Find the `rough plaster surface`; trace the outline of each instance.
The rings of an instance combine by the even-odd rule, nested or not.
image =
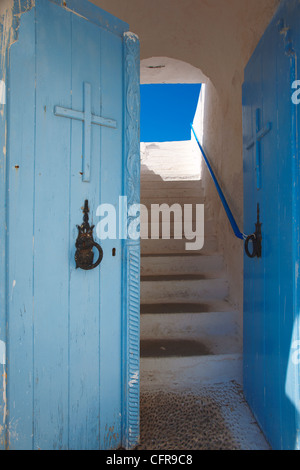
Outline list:
[[[171,0],[91,0],[97,5],[129,23],[131,30],[139,35],[141,43],[141,59],[149,59],[155,57],[167,57],[185,62],[199,69],[211,81],[207,85],[204,146],[206,150],[241,230],[243,226],[243,182],[242,159],[242,112],[241,89],[244,76],[244,68],[264,31],[276,10],[281,0]],[[207,200],[213,216],[218,222],[218,231],[220,235],[220,247],[223,251],[231,286],[231,300],[238,306],[242,307],[243,271],[243,244],[232,235],[232,231],[207,171],[204,171],[203,177]]]
[[[236,70],[241,70],[241,63],[247,60],[280,0],[162,0],[92,0],[92,2],[129,23],[130,29],[140,36],[141,44],[141,55],[142,59],[158,56],[169,57],[187,62],[201,70],[217,85],[223,83],[229,76],[233,77]]]

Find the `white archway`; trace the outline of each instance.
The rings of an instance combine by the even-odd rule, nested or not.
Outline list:
[[[153,58],[148,58],[141,61],[141,84],[172,84],[179,83],[177,84],[207,83],[208,79],[202,71],[186,62],[171,58],[165,57],[151,57]]]

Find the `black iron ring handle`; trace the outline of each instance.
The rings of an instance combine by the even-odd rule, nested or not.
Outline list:
[[[103,251],[101,247],[98,243],[94,242],[93,243],[93,247],[97,248],[98,252],[99,252],[99,256],[97,261],[92,265],[91,266],[87,266],[83,267],[84,266],[79,266],[81,269],[86,270],[92,270],[99,266],[103,258]]]
[[[245,251],[248,257],[251,258],[255,258],[257,255],[257,239],[256,234],[251,234],[253,235],[248,236],[245,242]],[[250,253],[249,248],[249,243],[251,240],[253,245],[253,249],[252,253]]]
[[[76,265],[76,269],[80,268],[81,269],[86,271],[95,269],[101,262],[103,258],[103,251],[100,245],[94,241],[93,234],[94,225],[90,226],[89,221],[89,211],[88,200],[85,200],[83,211],[84,215],[82,225],[77,225],[78,232],[78,236],[75,244],[76,248],[75,259]],[[98,251],[99,254],[97,262],[93,264],[94,259],[94,255],[93,250],[94,246]]]

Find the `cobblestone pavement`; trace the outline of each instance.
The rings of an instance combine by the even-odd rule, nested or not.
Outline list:
[[[136,450],[266,450],[270,449],[244,399],[240,385],[233,382],[204,387],[196,393],[191,391],[184,392],[156,391],[141,392],[141,441]]]

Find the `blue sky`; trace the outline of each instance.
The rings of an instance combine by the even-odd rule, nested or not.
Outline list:
[[[141,85],[141,142],[153,142],[176,141],[191,140],[191,135],[190,123],[193,121],[197,106],[201,87],[201,84],[156,84],[152,85]]]

